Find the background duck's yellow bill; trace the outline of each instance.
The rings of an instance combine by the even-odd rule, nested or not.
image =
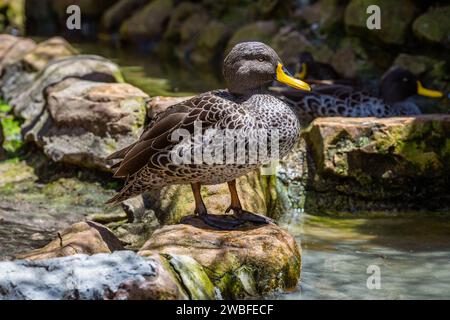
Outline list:
[[[281,63],[278,63],[277,69],[276,72],[276,80],[294,88],[303,90],[307,91],[311,91],[311,88],[306,82],[296,79],[289,74],[285,69]]]
[[[306,79],[307,73],[307,67],[306,63],[302,63],[301,66],[301,71],[296,73],[294,76],[295,76],[295,78],[302,80]]]
[[[443,93],[439,91],[435,90],[432,90],[424,88],[420,81],[417,81],[417,93],[420,95],[429,97],[434,98],[441,98],[443,97]]]

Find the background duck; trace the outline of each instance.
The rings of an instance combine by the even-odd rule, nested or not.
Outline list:
[[[381,79],[378,96],[365,91],[359,90],[351,86],[336,83],[326,84],[316,84],[311,92],[298,92],[290,90],[286,88],[277,91],[282,95],[282,99],[293,106],[302,122],[306,123],[317,117],[330,116],[363,117],[383,117],[422,114],[417,105],[409,98],[416,94],[433,98],[439,98],[443,97],[443,92],[426,89],[418,79],[410,71],[400,68],[393,68],[384,74]]]
[[[156,116],[155,120],[147,127],[138,141],[127,147],[111,155],[108,159],[121,159],[113,168],[115,177],[125,177],[126,183],[122,190],[107,202],[115,204],[152,189],[156,189],[173,184],[191,184],[195,202],[195,212],[208,224],[214,227],[224,229],[233,228],[245,221],[268,223],[270,219],[243,210],[237,193],[235,179],[270,161],[270,156],[265,158],[258,155],[256,163],[248,161],[252,137],[257,137],[261,129],[265,130],[269,136],[275,129],[279,135],[279,156],[283,157],[291,150],[298,137],[300,125],[297,117],[288,105],[268,90],[268,86],[274,79],[297,89],[310,90],[309,86],[303,81],[295,79],[286,72],[276,52],[268,46],[259,42],[245,42],[236,45],[224,59],[223,73],[229,90],[217,90],[204,93],[172,106]],[[208,164],[204,160],[200,163],[175,163],[173,155],[182,149],[188,156],[195,155],[196,148],[206,148],[205,142],[215,134],[214,129],[239,131],[240,136],[232,141],[233,146],[231,154],[224,152],[226,159],[222,159],[221,163]],[[231,199],[231,203],[227,211],[233,210],[235,219],[231,220],[208,214],[200,193],[201,184],[217,184],[228,182]],[[170,139],[177,130],[185,130],[189,135],[187,139],[180,142]],[[237,154],[238,145],[245,141],[245,161],[241,162],[235,160],[242,154]],[[203,138],[199,144],[195,139],[196,122],[201,122]],[[269,142],[267,153],[271,153]],[[228,139],[225,144],[229,145]]]

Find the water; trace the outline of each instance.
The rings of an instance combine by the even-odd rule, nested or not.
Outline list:
[[[131,48],[114,48],[110,46],[87,42],[80,43],[72,43],[75,48],[84,54],[95,54],[103,56],[111,60],[120,66],[126,82],[136,86],[151,96],[186,96],[194,94],[224,87],[220,65],[206,65],[201,67],[179,62],[175,60],[170,60],[160,56]]]
[[[347,219],[311,216],[303,213],[291,212],[284,216],[280,224],[296,237],[303,250],[302,257],[302,280],[300,286],[293,292],[275,296],[281,299],[450,299],[450,220],[443,218],[421,218]],[[368,289],[367,279],[374,274],[373,269],[368,271],[369,266],[380,270],[380,289]]]

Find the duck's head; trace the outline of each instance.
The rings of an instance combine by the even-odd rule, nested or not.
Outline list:
[[[382,77],[380,87],[380,95],[387,103],[394,103],[402,101],[416,94],[433,98],[439,98],[443,97],[443,93],[439,91],[424,88],[422,84],[414,74],[407,70],[402,68],[395,68],[390,70]]]
[[[233,47],[224,60],[223,73],[228,89],[231,93],[241,95],[250,94],[268,86],[274,80],[275,80],[297,89],[310,91],[311,89],[308,84],[300,80],[296,79],[286,70],[276,52],[270,47],[260,42],[242,42]]]

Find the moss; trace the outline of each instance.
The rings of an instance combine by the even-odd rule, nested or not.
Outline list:
[[[450,13],[450,6],[443,7],[437,7],[422,15],[414,21],[413,26],[413,30],[416,36],[427,41],[434,43],[447,44],[448,46],[449,42],[448,35],[450,31],[450,23],[449,19]]]

